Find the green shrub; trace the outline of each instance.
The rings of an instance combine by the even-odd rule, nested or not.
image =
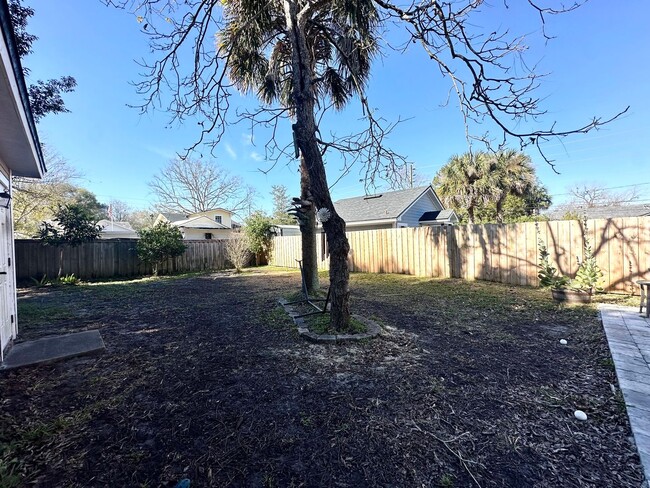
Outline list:
[[[540,281],[540,286],[544,288],[549,287],[555,289],[559,289],[566,288],[570,281],[568,277],[560,275],[555,267],[551,265],[549,257],[551,256],[546,246],[542,239],[538,235],[538,242],[540,259],[538,267],[540,270],[538,274],[538,277]]]
[[[30,278],[36,287],[43,287],[48,285],[52,282],[48,278],[46,274],[45,274],[39,279],[37,279],[33,277]]]
[[[186,250],[186,246],[183,242],[183,236],[178,228],[164,222],[150,228],[139,231],[140,238],[137,245],[137,253],[140,260],[144,263],[152,266],[154,276],[158,275],[158,268],[165,260],[179,256]]]
[[[604,274],[598,265],[596,261],[590,241],[588,237],[588,230],[586,218],[582,221],[584,235],[583,258],[578,260],[579,264],[578,270],[574,279],[571,284],[572,288],[590,292],[598,291],[599,292],[603,291],[601,285]]]
[[[579,290],[591,293],[595,291],[603,291],[601,284],[604,275],[596,261],[588,234],[587,221],[585,217],[582,221],[583,233],[583,255],[582,259],[578,258],[578,269],[575,277],[572,281],[567,277],[559,274],[557,269],[550,264],[549,253],[545,244],[539,235],[538,229],[538,241],[540,260],[538,266],[540,270],[538,274],[541,287],[550,287],[554,289],[562,289],[568,287],[575,290]]]
[[[73,274],[71,274],[58,278],[58,282],[63,285],[76,285],[79,283],[79,279]]]
[[[255,256],[268,257],[270,252],[272,239],[274,235],[272,219],[261,212],[256,212],[246,219],[244,229],[249,249]]]
[[[92,241],[99,237],[101,230],[94,221],[88,210],[81,205],[77,204],[69,204],[65,205],[59,205],[57,209],[54,213],[54,223],[50,222],[43,222],[36,237],[45,245],[59,247],[59,267],[57,279],[61,277],[63,269],[63,254],[65,246],[74,247],[78,246],[84,243]]]

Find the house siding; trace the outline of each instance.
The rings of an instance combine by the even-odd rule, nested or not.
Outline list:
[[[15,255],[13,233],[12,205],[8,209],[0,208],[0,263],[0,270],[2,274],[0,278],[0,329],[0,361],[4,360],[4,350],[17,335],[17,306],[15,270]],[[6,191],[11,193],[11,172],[4,162],[0,159],[0,191]]]
[[[212,233],[212,239],[228,239],[232,237],[233,233],[232,229],[207,229],[185,228],[180,228],[183,235],[184,240],[205,240],[205,233]]]
[[[394,228],[394,224],[395,223],[391,222],[386,224],[372,224],[366,225],[356,226],[352,224],[348,224],[346,227],[346,231],[350,232],[357,231],[375,230],[382,229],[389,229]]]
[[[215,216],[221,216],[222,219],[221,222],[225,227],[232,228],[231,214],[224,210],[218,209],[209,211],[201,212],[190,214],[190,218],[201,216],[206,217],[213,221],[216,221]]]
[[[426,212],[443,210],[436,200],[431,191],[427,190],[410,208],[399,217],[398,223],[410,227],[419,227],[420,223],[419,222],[420,217]]]

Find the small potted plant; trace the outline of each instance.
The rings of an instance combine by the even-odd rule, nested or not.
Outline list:
[[[544,288],[550,288],[552,292],[553,298],[557,301],[565,301],[565,293],[570,281],[568,277],[560,275],[555,267],[551,265],[549,258],[550,255],[544,242],[538,237],[539,252],[540,254],[539,270],[538,277],[540,281],[540,286]]]
[[[549,253],[543,241],[538,239],[540,254],[539,272],[540,286],[545,287],[550,287],[553,299],[558,302],[577,303],[591,303],[594,292],[603,290],[600,286],[603,275],[596,261],[588,236],[586,218],[583,222],[584,235],[583,254],[582,259],[578,258],[578,268],[576,276],[573,280],[559,274],[557,269],[550,264]]]
[[[571,287],[575,290],[580,291],[589,295],[589,301],[591,301],[591,296],[596,292],[602,292],[604,289],[600,286],[604,275],[597,263],[587,232],[587,224],[586,219],[583,220],[584,238],[583,257],[581,261],[578,257],[578,269],[575,277],[571,283]]]

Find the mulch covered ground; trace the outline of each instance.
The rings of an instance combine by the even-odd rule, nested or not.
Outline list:
[[[299,274],[257,271],[238,276],[227,274],[72,287],[20,290],[21,340],[59,332],[100,328],[108,349],[104,354],[0,374],[0,486],[172,486],[185,477],[195,486],[312,487],[551,486],[639,487],[643,479],[604,335],[594,307],[557,309],[546,292],[491,283],[419,279],[388,275],[353,275],[353,311],[378,321],[386,330],[381,338],[361,344],[329,346],[303,342],[275,301],[297,290]],[[581,423],[572,416],[575,409],[585,410],[590,420]]]

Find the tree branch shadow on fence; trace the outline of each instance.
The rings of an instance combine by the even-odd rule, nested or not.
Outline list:
[[[476,279],[520,285],[537,286],[539,254],[537,233],[534,223],[518,224],[491,224],[442,228],[411,228],[348,232],[351,248],[349,260],[350,271],[410,274],[430,277]],[[635,279],[650,278],[650,217],[626,219],[592,220],[587,223],[595,255],[606,276],[606,290],[638,294]],[[549,249],[553,263],[564,275],[574,277],[578,266],[578,255],[582,260],[584,237],[583,227],[574,221],[539,222],[541,237]],[[273,254],[282,258],[273,260],[272,264],[291,267],[295,266],[295,253],[299,258],[300,248],[289,241],[293,237],[279,237],[274,242],[280,252]],[[319,261],[319,269],[327,269],[328,259]]]

